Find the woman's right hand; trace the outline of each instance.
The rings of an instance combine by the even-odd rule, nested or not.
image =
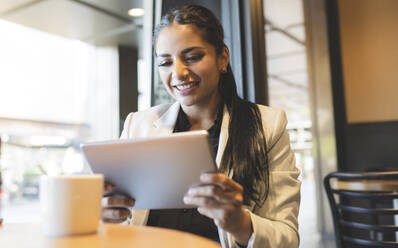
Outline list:
[[[120,194],[116,194],[114,191],[114,187],[112,184],[105,182],[104,187],[104,196],[102,199],[102,214],[101,218],[103,222],[108,223],[121,223],[127,220],[130,216],[131,212],[129,208],[133,207],[135,203],[135,200],[128,197]]]

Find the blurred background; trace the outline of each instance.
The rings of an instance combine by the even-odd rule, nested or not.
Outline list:
[[[190,3],[198,4],[211,8],[224,25],[226,42],[231,52],[231,63],[236,77],[239,94],[245,99],[285,110],[289,119],[288,130],[302,180],[302,203],[299,217],[301,240],[301,247],[334,247],[333,227],[322,184],[322,177],[331,171],[364,171],[398,166],[398,102],[397,98],[398,32],[395,27],[398,20],[398,2],[393,0],[252,0],[248,1],[230,0],[153,0],[0,0],[0,214],[6,222],[38,221],[38,179],[43,174],[83,173],[90,170],[80,154],[79,146],[81,142],[118,139],[124,120],[129,112],[145,109],[156,104],[172,101],[159,79],[153,61],[152,30],[164,12],[173,7]]]

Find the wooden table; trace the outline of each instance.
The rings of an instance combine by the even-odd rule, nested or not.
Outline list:
[[[204,248],[220,248],[219,244],[210,240],[188,233],[168,229],[151,227],[142,227],[124,226],[113,224],[101,224],[97,233],[89,235],[80,235],[67,237],[53,238],[45,237],[42,233],[40,223],[35,223],[17,224],[11,223],[4,223],[0,230],[0,247],[25,248],[92,248],[101,248],[144,247],[181,247]]]

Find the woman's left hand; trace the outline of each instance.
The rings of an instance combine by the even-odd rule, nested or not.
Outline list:
[[[246,245],[253,231],[250,214],[242,208],[243,200],[243,187],[239,184],[225,175],[220,173],[203,173],[200,178],[202,185],[191,187],[184,199],[184,204],[194,205],[198,207],[198,212],[214,220],[215,224],[233,235],[237,242],[242,245]]]

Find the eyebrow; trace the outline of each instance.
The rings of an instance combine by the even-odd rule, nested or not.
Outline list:
[[[194,46],[196,47],[190,47],[185,49],[180,52],[183,54],[185,54],[190,52],[195,49],[205,49],[202,47]],[[172,55],[165,53],[161,53],[163,54],[156,54],[157,57],[169,57]]]

